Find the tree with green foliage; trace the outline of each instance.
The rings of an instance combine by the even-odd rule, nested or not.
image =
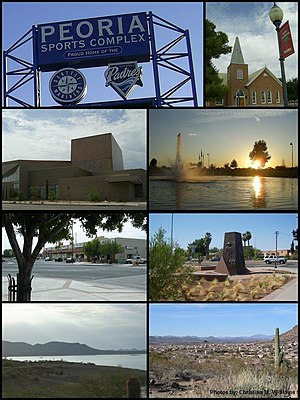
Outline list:
[[[215,246],[210,249],[210,253],[215,254],[213,253],[217,253],[223,250],[218,248],[218,247]]]
[[[112,262],[114,262],[116,254],[118,254],[123,253],[124,249],[122,246],[115,241],[110,241],[100,245],[100,254],[102,255],[106,255],[108,259]]]
[[[289,101],[298,101],[298,78],[296,78],[289,80],[287,83],[287,87],[288,97]]]
[[[218,71],[212,62],[212,59],[216,59],[231,52],[231,48],[228,44],[228,37],[225,33],[220,31],[216,32],[216,26],[213,22],[206,19],[205,24],[205,94],[206,100],[221,100],[226,94],[228,90],[228,86],[224,85],[222,79],[218,76]]]
[[[250,231],[246,231],[246,232],[242,234],[242,239],[244,242],[244,248],[246,244],[246,242],[248,242],[248,248],[249,246],[249,241],[251,240],[252,236],[251,232]]]
[[[115,230],[122,231],[125,222],[130,221],[134,227],[146,230],[147,226],[147,219],[145,213],[135,212],[122,213],[118,212],[106,213],[69,212],[29,213],[16,212],[12,213],[8,212],[2,212],[2,225],[5,229],[9,241],[18,263],[17,288],[17,302],[28,302],[31,298],[31,274],[36,260],[46,243],[54,243],[64,239],[71,240],[71,228],[73,219],[78,219],[87,236],[92,237],[96,235],[98,228],[109,231]],[[23,248],[21,248],[17,240],[18,233],[23,239]],[[34,238],[37,238],[37,244],[33,244]]]
[[[169,243],[165,238],[166,231],[161,228],[157,231],[151,239],[149,246],[149,297],[151,301],[168,300],[175,300],[186,299],[185,290],[185,286],[191,282],[192,276],[190,267],[184,267],[185,255],[185,251],[177,246],[173,247],[173,244]]]
[[[6,257],[12,257],[13,255],[13,251],[10,249],[5,249],[3,252],[3,256]]]
[[[95,263],[95,259],[99,256],[100,252],[100,242],[98,238],[95,238],[94,240],[87,242],[84,244],[83,249],[84,254],[87,256],[88,261],[93,260]]]
[[[264,167],[267,162],[271,159],[271,156],[268,151],[268,147],[265,141],[263,140],[259,140],[254,143],[253,150],[249,153],[249,157],[252,162],[254,162],[258,161],[259,163],[259,167]]]
[[[206,259],[209,260],[209,246],[212,240],[212,236],[211,233],[207,232],[206,234],[205,232],[205,235],[203,239],[206,249]]]
[[[192,242],[193,243],[188,244],[188,251],[189,255],[192,255],[192,246],[195,246],[195,252],[194,250],[195,257],[197,257],[199,259],[206,254],[206,246],[202,237],[201,239],[197,239]]]

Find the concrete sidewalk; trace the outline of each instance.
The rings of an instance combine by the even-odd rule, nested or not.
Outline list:
[[[282,301],[298,301],[298,277],[293,279],[289,282],[280,288],[278,289],[258,301],[273,301],[277,302]]]
[[[35,277],[34,280],[31,301],[95,301],[99,302],[104,301],[146,301],[146,291],[144,290],[128,288],[124,286],[114,285],[110,283],[104,283],[105,279],[99,280],[93,280],[92,284],[73,280],[43,278]],[[2,279],[2,301],[8,301],[8,280],[4,276]]]
[[[51,210],[56,209],[77,211],[78,210],[143,210],[147,210],[147,201],[123,202],[105,201],[99,202],[77,201],[54,201],[52,202],[44,200],[45,201],[2,201],[2,208],[4,211],[17,210],[34,210],[32,211],[41,210]]]

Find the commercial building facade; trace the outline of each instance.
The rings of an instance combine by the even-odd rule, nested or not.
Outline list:
[[[131,258],[138,255],[144,258],[147,258],[147,243],[145,239],[129,238],[118,237],[114,238],[107,238],[103,236],[97,237],[102,245],[108,242],[115,242],[123,247],[123,252],[115,255],[115,261],[119,263],[125,263],[127,258]],[[73,257],[75,261],[82,261],[86,259],[83,249],[85,242],[80,242],[82,243],[78,243],[63,245],[59,245],[45,248],[42,254],[43,258],[49,257],[50,260],[61,259],[65,260],[69,257]],[[106,255],[103,255],[101,261],[105,262],[108,261]]]
[[[2,199],[7,200],[16,198],[23,199],[46,199],[79,200],[85,201],[93,199],[99,201],[109,200],[118,201],[126,201],[145,200],[147,195],[146,174],[145,169],[132,169],[124,170],[122,151],[111,133],[98,135],[71,140],[71,161],[16,160],[4,162],[2,166]]]

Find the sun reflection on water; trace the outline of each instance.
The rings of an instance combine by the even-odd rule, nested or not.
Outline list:
[[[261,196],[262,189],[262,185],[261,178],[260,176],[255,176],[253,180],[253,186],[255,194],[255,197],[258,198]]]

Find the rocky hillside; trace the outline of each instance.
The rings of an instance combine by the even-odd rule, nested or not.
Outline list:
[[[289,342],[298,342],[298,325],[295,325],[293,328],[288,331],[284,333],[280,334],[280,342],[283,344]]]

